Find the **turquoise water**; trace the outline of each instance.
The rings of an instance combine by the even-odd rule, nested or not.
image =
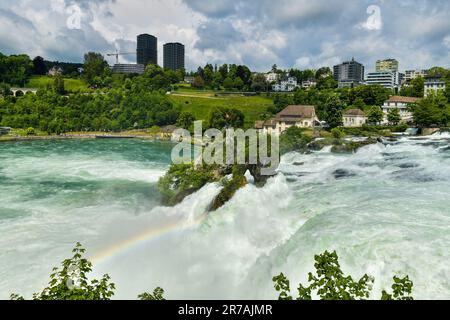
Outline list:
[[[450,298],[450,154],[449,136],[442,135],[423,139],[402,138],[399,142],[385,146],[381,144],[368,146],[353,155],[334,155],[326,149],[309,155],[291,154],[284,156],[279,174],[262,189],[249,185],[238,192],[232,200],[216,212],[205,217],[205,209],[221,187],[210,184],[172,209],[161,207],[155,187],[158,178],[163,175],[170,161],[171,144],[134,140],[83,140],[7,143],[0,143],[0,298],[7,298],[12,291],[29,296],[44,286],[52,267],[68,256],[75,242],[82,241],[95,265],[94,276],[109,273],[117,285],[117,298],[134,299],[139,293],[163,286],[169,299],[230,298],[272,299],[276,297],[271,282],[272,275],[285,272],[294,284],[305,281],[307,272],[313,270],[313,255],[326,250],[337,250],[344,270],[356,277],[368,272],[376,278],[373,299],[378,298],[382,288],[388,288],[394,274],[408,274],[415,282],[415,298]]]

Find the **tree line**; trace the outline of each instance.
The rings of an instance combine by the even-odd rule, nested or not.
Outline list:
[[[61,75],[71,77],[80,77],[80,69],[84,65],[80,63],[73,63],[54,61],[49,61],[37,55],[32,61],[29,56],[24,54],[16,55],[5,55],[0,52],[0,83],[12,86],[24,87],[31,76],[36,75],[46,75],[51,68],[56,67],[61,67]]]
[[[160,75],[164,72],[158,67],[154,66],[147,69],[144,75],[123,81],[118,85],[104,91],[98,91],[91,93],[79,93],[67,95],[61,94],[60,90],[40,90],[36,95],[30,94],[20,97],[6,96],[0,103],[0,125],[18,128],[35,128],[46,132],[59,134],[71,131],[118,131],[132,129],[148,128],[154,126],[162,126],[176,123],[181,112],[166,98],[164,86],[170,86],[171,81]]]
[[[259,92],[267,92],[271,91],[271,86],[275,83],[268,81],[263,73],[252,72],[248,66],[244,65],[231,64],[213,65],[209,63],[203,67],[199,67],[195,72],[188,73],[189,76],[194,77],[192,85],[194,88],[201,89],[236,91]],[[274,65],[270,72],[277,74],[279,79],[286,77],[295,77],[299,83],[308,80],[313,80],[317,82],[316,88],[321,89],[326,89],[337,88],[337,82],[333,79],[333,75],[330,68],[324,67],[317,70],[308,69],[304,70],[300,70],[293,68],[287,70],[283,70]]]

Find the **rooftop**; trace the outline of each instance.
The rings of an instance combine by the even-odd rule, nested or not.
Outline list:
[[[289,105],[283,110],[279,113],[277,114],[276,118],[308,118],[313,118],[315,115],[315,107],[311,105]]]
[[[387,102],[392,103],[414,103],[420,100],[420,98],[413,97],[395,96],[391,96]]]
[[[444,76],[440,73],[436,73],[432,74],[428,74],[427,76],[424,77],[427,78],[441,78]]]
[[[362,117],[366,116],[365,112],[359,109],[349,109],[351,110],[347,110],[344,114],[344,116],[364,116]]]

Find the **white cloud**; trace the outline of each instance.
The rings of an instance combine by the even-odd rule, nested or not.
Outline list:
[[[305,69],[310,67],[311,65],[311,59],[308,57],[301,57],[297,59],[296,58],[295,66],[296,68]]]
[[[449,49],[450,49],[450,35],[446,36],[443,40],[443,44]]]
[[[317,68],[324,65],[329,66],[354,57],[370,70],[377,59],[390,57],[399,59],[402,69],[438,65],[449,66],[450,31],[450,2],[445,0],[365,1],[349,0],[344,3],[332,0],[282,0],[275,2],[271,0],[76,0],[45,0],[41,1],[21,0],[2,0],[0,7],[0,48],[7,53],[26,53],[32,56],[41,55],[49,59],[82,61],[84,53],[91,50],[104,53],[117,50],[133,52],[137,34],[148,33],[158,36],[159,48],[159,63],[162,64],[162,45],[166,42],[178,41],[185,44],[188,69],[194,69],[206,63],[243,63],[258,71],[268,70],[275,63],[282,67]],[[67,28],[67,20],[70,15],[68,8],[76,4],[82,9],[81,30]],[[124,61],[133,62],[135,58],[131,55],[120,57]],[[16,34],[27,34],[25,38]]]

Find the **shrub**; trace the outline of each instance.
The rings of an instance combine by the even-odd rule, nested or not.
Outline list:
[[[337,128],[333,128],[331,131],[332,136],[337,139],[340,139],[344,137],[345,135],[345,134],[341,129]]]
[[[305,286],[299,283],[298,290],[299,297],[295,300],[312,300],[313,294],[317,295],[322,300],[359,300],[368,299],[375,279],[366,274],[356,281],[350,276],[346,276],[341,269],[338,256],[336,252],[330,253],[326,250],[323,254],[315,256],[315,264],[316,274],[308,273],[308,279],[309,285]],[[413,285],[408,276],[404,278],[394,277],[394,283],[392,286],[393,294],[390,294],[385,291],[382,292],[381,300],[414,300],[411,296]],[[279,294],[279,300],[293,300],[290,289],[290,280],[282,273],[273,279],[275,289]]]
[[[79,242],[73,250],[73,257],[62,261],[62,269],[54,268],[50,278],[49,286],[40,293],[33,294],[33,300],[109,300],[114,294],[115,284],[111,282],[108,274],[104,275],[100,280],[94,279],[89,281],[87,276],[92,270],[92,263],[83,257],[85,250]],[[163,296],[164,290],[158,287],[154,290],[152,294],[148,293],[143,293],[137,297],[142,300],[165,300]],[[11,300],[25,300],[24,297],[17,294],[11,294]]]
[[[28,127],[30,128],[27,128],[26,132],[27,136],[31,136],[35,135],[35,129],[32,127]]]
[[[312,141],[312,138],[304,134],[304,129],[294,126],[292,126],[283,133],[280,138],[280,150],[281,154],[285,154],[293,151],[302,152],[306,152],[308,144]]]

